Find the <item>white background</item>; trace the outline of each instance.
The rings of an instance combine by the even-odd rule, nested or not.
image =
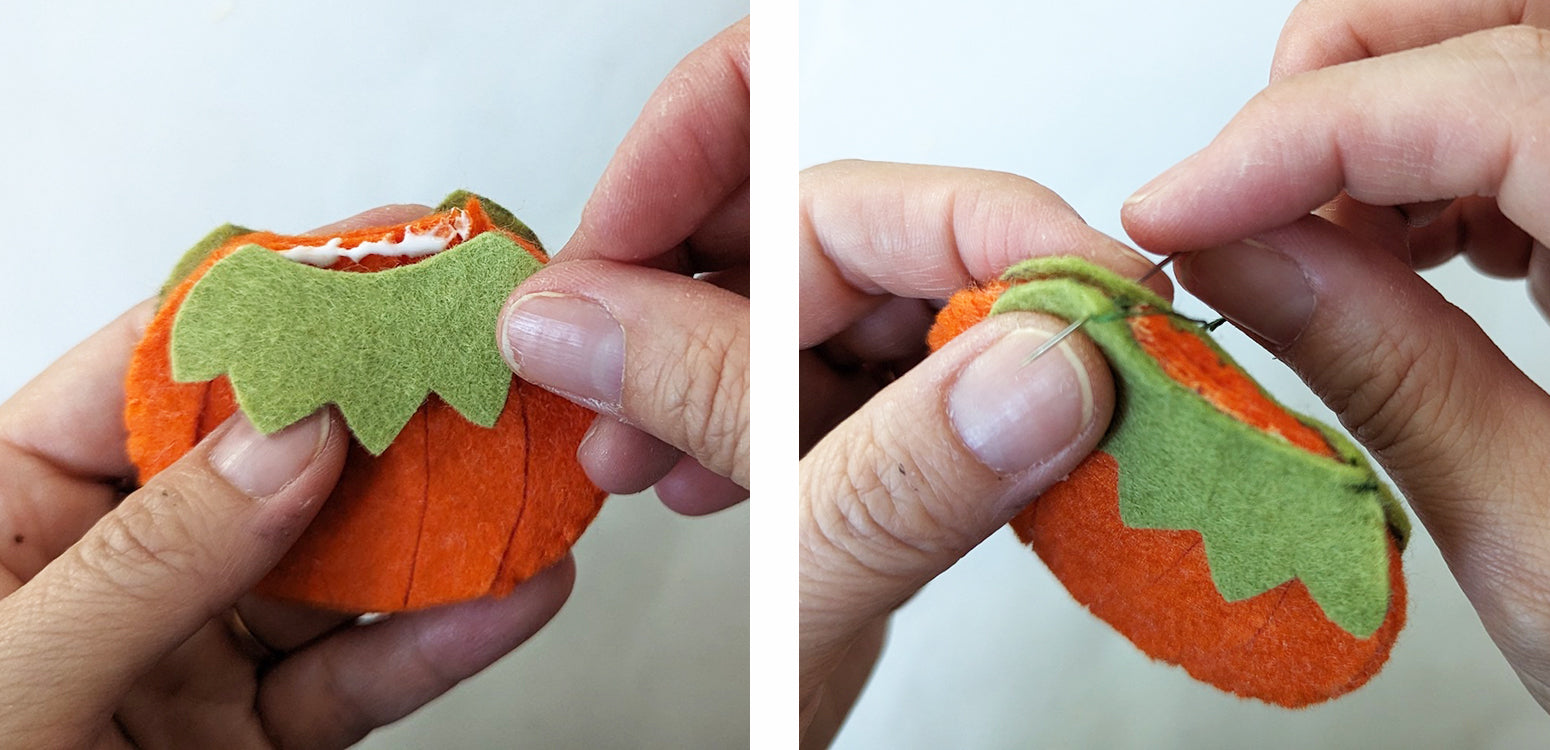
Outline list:
[[[1276,37],[1293,3],[1231,0],[1118,0],[1104,3],[851,1],[808,0],[800,18],[801,162],[805,166],[843,157],[922,162],[1005,170],[1034,178],[1060,193],[1098,230],[1123,238],[1117,212],[1123,199],[1156,173],[1205,144],[1243,103],[1265,84]],[[836,744],[841,748],[1036,747],[1175,748],[1443,747],[1528,748],[1550,743],[1550,722],[1524,691],[1481,627],[1423,531],[1405,555],[1411,593],[1410,620],[1385,671],[1366,687],[1335,702],[1296,713],[1230,697],[1193,681],[1180,669],[1154,663],[1072,601],[1034,556],[1003,529],[901,609],[877,672]],[[1517,282],[1484,279],[1460,260],[1427,275],[1452,301],[1474,314],[1516,362],[1542,383],[1550,382],[1550,356],[1544,324]],[[1300,411],[1329,416],[1290,374],[1229,326],[1218,337],[1274,393]],[[1205,313],[1192,299],[1184,309]]]
[[[480,191],[511,209],[557,250],[573,230],[592,185],[656,84],[681,57],[747,12],[745,0],[675,0],[671,2],[258,3],[229,1],[154,4],[62,3],[0,5],[0,260],[0,397],[7,396],[74,343],[154,291],[181,252],[222,221],[281,231],[301,231],[386,202],[436,203],[455,187]],[[680,519],[648,496],[613,498],[576,550],[580,577],[569,604],[545,630],[511,657],[424,712],[366,741],[365,747],[725,747],[744,743],[748,724],[748,515],[746,506],[706,519]]]

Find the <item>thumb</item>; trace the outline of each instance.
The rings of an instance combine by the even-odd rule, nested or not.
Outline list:
[[[1181,256],[1177,270],[1183,285],[1260,340],[1298,373],[1389,472],[1435,541],[1488,631],[1543,706],[1550,701],[1550,612],[1543,603],[1550,601],[1550,548],[1542,542],[1550,506],[1542,489],[1550,483],[1550,449],[1543,437],[1550,428],[1550,398],[1506,358],[1474,321],[1393,256],[1320,219],[1310,217],[1252,240]]]
[[[81,539],[0,605],[0,705],[36,705],[40,712],[7,712],[33,722],[50,713],[59,726],[79,726],[110,713],[135,679],[237,599],[275,564],[313,517],[333,487],[343,463],[346,437],[332,425],[333,417],[325,410],[268,437],[258,433],[239,412],[171,467],[157,475],[94,525]]]
[[[800,580],[801,693],[808,703],[860,633],[1012,518],[1028,501],[1068,474],[1099,442],[1113,409],[1113,386],[1105,359],[1085,337],[1073,336],[1031,363],[1026,359],[1064,323],[1041,314],[1007,313],[979,323],[885,389],[818,443],[801,461]]]

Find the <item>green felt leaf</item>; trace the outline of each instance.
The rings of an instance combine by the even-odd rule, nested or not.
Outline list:
[[[1115,374],[1117,402],[1114,419],[1101,447],[1118,460],[1121,518],[1134,528],[1191,529],[1201,532],[1213,580],[1225,600],[1234,601],[1252,597],[1294,578],[1301,580],[1329,619],[1357,637],[1368,637],[1383,623],[1389,604],[1387,539],[1392,531],[1403,545],[1410,524],[1396,501],[1355,446],[1335,430],[1305,417],[1298,418],[1324,435],[1339,458],[1317,456],[1225,414],[1192,390],[1172,379],[1135,340],[1125,319],[1138,314],[1173,314],[1169,304],[1147,288],[1074,257],[1030,260],[1007,271],[1006,280],[1028,280],[1003,293],[991,313],[1015,310],[1045,312],[1071,320],[1088,317],[1082,329],[1103,351]],[[1242,371],[1206,334],[1201,325],[1174,317],[1173,325],[1201,337],[1224,362]]]
[[[459,189],[449,194],[435,210],[437,213],[465,207],[469,198],[477,199],[488,217],[499,228],[530,241],[542,252],[543,246],[535,232],[508,210],[489,199],[466,190]]]
[[[228,223],[217,228],[208,234],[182,255],[159,291],[159,299],[164,300],[171,291],[198,268],[205,260],[212,253],[234,237],[244,234],[250,234],[252,230],[233,224]]]
[[[495,337],[497,313],[512,288],[541,267],[529,253],[500,233],[488,232],[418,263],[375,273],[337,272],[297,263],[256,245],[243,246],[214,265],[194,286],[174,320],[171,348],[173,378],[180,382],[205,381],[226,373],[242,411],[265,433],[277,431],[329,403],[336,404],[360,443],[374,454],[383,452],[432,390],[470,421],[489,428],[502,412],[512,375],[498,353]]]

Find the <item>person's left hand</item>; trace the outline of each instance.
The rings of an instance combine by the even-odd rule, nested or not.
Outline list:
[[[749,22],[746,17],[686,57],[657,89],[612,159],[585,208],[577,232],[548,267],[524,281],[512,295],[502,316],[502,348],[511,367],[519,376],[600,413],[577,453],[592,482],[614,494],[634,493],[654,486],[664,505],[692,516],[722,509],[748,498],[749,476]]]
[[[803,172],[801,200],[801,440],[799,525],[800,637],[799,705],[803,747],[824,747],[838,730],[877,661],[891,612],[1077,467],[1102,439],[1114,408],[1114,386],[1103,354],[1082,333],[1071,335],[1036,363],[1029,358],[1066,324],[1056,317],[1019,311],[990,316],[927,357],[926,342],[938,301],[966,287],[990,283],[1016,262],[1038,256],[1077,255],[1133,279],[1146,275],[1152,264],[1129,248],[1089,227],[1058,195],[1025,177],[970,169],[849,161],[815,166]],[[1159,295],[1172,295],[1169,282],[1159,274],[1147,282]]]
[[[568,596],[575,573],[569,558],[529,580],[502,600],[484,599],[393,616],[359,626],[354,615],[321,611],[246,594],[286,551],[325,500],[342,466],[347,432],[327,410],[269,437],[258,435],[239,414],[143,488],[129,493],[135,472],[125,449],[124,380],[131,353],[155,311],[151,301],[138,306],[72,350],[0,407],[0,738],[5,747],[344,747],[411,712],[509,652],[553,617]],[[375,210],[315,232],[399,223],[429,212],[424,206],[394,206]]]

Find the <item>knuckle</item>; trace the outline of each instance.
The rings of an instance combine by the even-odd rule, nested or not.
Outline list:
[[[1470,406],[1460,401],[1465,389],[1459,389],[1464,364],[1454,336],[1439,333],[1435,328],[1405,329],[1390,327],[1374,339],[1349,339],[1343,349],[1333,352],[1334,372],[1313,383],[1355,438],[1381,459],[1390,471],[1412,482],[1453,473],[1468,459],[1469,450],[1459,450],[1458,436],[1467,434],[1462,421],[1469,419]]]
[[[434,654],[423,639],[415,639],[407,649],[408,673],[422,676],[416,681],[438,695],[455,686],[467,676],[447,659]],[[376,716],[375,719],[389,721],[398,717]]]
[[[748,414],[749,374],[746,367],[748,340],[741,327],[722,325],[722,321],[707,321],[682,338],[682,350],[670,358],[672,376],[655,378],[654,400],[666,418],[683,437],[685,449],[708,468],[719,473],[744,472],[749,447]]]
[[[1538,108],[1550,93],[1546,87],[1547,68],[1550,64],[1550,30],[1524,25],[1514,25],[1494,28],[1477,36],[1467,37],[1461,44],[1459,55],[1481,69],[1484,74],[1501,79],[1500,85],[1504,89],[1498,97],[1503,114],[1510,117],[1518,107]]]
[[[1550,30],[1543,29],[1530,25],[1521,24],[1493,28],[1482,37],[1490,50],[1509,63],[1535,62],[1541,63],[1550,57]]]
[[[141,589],[147,582],[185,574],[195,567],[200,551],[192,545],[199,537],[189,525],[187,513],[181,512],[190,504],[187,495],[178,487],[166,484],[141,490],[154,496],[125,502],[115,511],[104,516],[79,547],[77,560],[84,575],[98,579],[129,593]]]
[[[1476,587],[1476,596],[1483,594],[1488,597],[1482,608],[1482,618],[1503,651],[1520,672],[1530,672],[1542,678],[1550,677],[1550,652],[1544,645],[1550,637],[1550,587],[1544,585],[1541,573],[1550,554],[1550,549],[1545,549],[1543,528],[1533,535],[1513,533],[1491,534],[1472,550],[1467,576],[1474,580],[1492,582],[1486,587]]]
[[[843,451],[818,451],[802,464],[805,504],[811,520],[811,533],[804,533],[803,545],[832,550],[863,569],[883,573],[920,568],[921,562],[959,556],[965,551],[961,535],[954,532],[961,524],[930,499],[933,487],[952,486],[953,479],[927,462],[917,460],[887,429],[873,425],[864,434],[848,437]]]
[[[349,676],[355,671],[354,666],[342,660],[340,651],[324,650],[317,661],[313,662],[314,680],[320,688],[319,694],[329,697],[319,712],[339,736],[347,738],[352,742],[363,737],[375,729],[396,719],[383,710],[378,701],[369,700]]]

